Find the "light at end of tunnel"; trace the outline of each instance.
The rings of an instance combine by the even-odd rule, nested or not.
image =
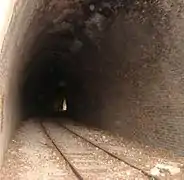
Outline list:
[[[65,98],[63,99],[61,99],[58,104],[57,101],[55,105],[55,110],[58,112],[66,112],[67,110],[67,103]]]
[[[64,99],[63,104],[62,106],[64,107],[62,107],[63,111],[67,111],[67,106],[66,99]]]

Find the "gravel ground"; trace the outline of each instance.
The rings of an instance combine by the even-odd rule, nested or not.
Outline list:
[[[44,133],[42,132],[38,122],[30,120],[32,121],[27,121],[23,123],[21,127],[17,132],[16,136],[12,141],[10,145],[9,149],[6,155],[4,165],[0,171],[0,180],[47,180],[70,179],[75,179],[75,178],[70,169],[66,164],[64,160],[55,152],[53,147],[46,137]]]
[[[8,151],[5,157],[5,161],[4,165],[0,171],[0,180],[37,180],[76,179],[70,168],[65,161],[55,149],[42,130],[38,120],[30,120],[23,123],[11,143]],[[56,119],[47,119],[43,124],[59,148],[69,159],[84,179],[105,180],[111,179],[130,180],[144,180],[149,179],[139,171],[132,168],[124,163],[119,161],[108,155],[101,150],[95,147],[78,137],[70,133],[56,123]],[[154,150],[148,147],[144,147],[133,142],[129,142],[121,137],[116,136],[104,131],[88,127],[75,123],[68,119],[61,119],[61,122],[67,127],[98,145],[119,156],[137,167],[142,169],[151,174],[158,175],[160,179],[166,179],[166,176],[173,180],[183,180],[182,172],[183,159],[174,157],[161,151]],[[163,170],[168,170],[167,173]]]
[[[178,179],[180,180],[184,179],[183,171],[182,171],[184,163],[184,158],[180,157],[176,157],[172,152],[167,152],[161,149],[154,149],[148,146],[141,145],[135,142],[131,142],[117,135],[113,135],[106,131],[98,130],[100,129],[88,128],[84,127],[84,126],[69,120],[70,119],[65,119],[64,125],[78,134],[81,135],[92,142],[102,147],[112,153],[115,154],[139,168],[151,174],[152,173],[152,169],[159,164],[172,166],[171,167],[171,169],[178,168],[180,168],[180,173],[175,173],[171,176],[172,172],[167,173],[167,172],[160,174],[161,178],[165,179],[165,176],[169,176],[172,180],[174,179]]]
[[[102,151],[93,146],[79,138],[78,138],[74,135],[73,135],[66,130],[56,124],[49,122],[45,123],[44,123],[49,131],[50,134],[57,144],[60,149],[64,151],[67,155],[74,165],[78,170],[84,179],[97,179],[101,180],[114,179],[136,180],[141,180],[146,179],[145,176],[138,171],[130,167],[124,163],[114,159]]]

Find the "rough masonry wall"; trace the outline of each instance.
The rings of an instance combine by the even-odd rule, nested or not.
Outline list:
[[[24,59],[26,49],[23,48],[23,42],[26,34],[25,34],[30,24],[30,21],[33,17],[35,12],[34,11],[35,7],[39,7],[39,1],[13,1],[9,0],[11,1],[7,1],[8,5],[6,14],[4,14],[4,18],[5,23],[3,28],[7,29],[4,34],[1,34],[1,48],[0,46],[1,51],[0,64],[0,76],[1,98],[3,95],[3,106],[1,106],[3,113],[1,113],[1,117],[0,147],[0,164],[2,163],[4,151],[7,149],[8,143],[14,130],[20,119],[19,109],[18,104],[19,104],[18,97],[18,82],[17,84],[18,73],[21,69],[20,62]],[[0,2],[2,5],[3,1]]]
[[[82,78],[83,85],[75,96],[76,107],[75,111],[77,116],[82,120],[87,119],[91,123],[103,128],[119,133],[127,138],[152,145],[157,148],[159,147],[172,150],[178,154],[183,155],[184,143],[184,111],[183,76],[184,68],[183,59],[184,55],[183,46],[183,24],[183,2],[178,0],[176,1],[169,1],[137,1],[128,12],[122,11],[118,16],[109,30],[102,36],[104,36],[97,47],[84,48],[84,52],[79,55],[78,61],[81,68],[78,72],[86,76]]]

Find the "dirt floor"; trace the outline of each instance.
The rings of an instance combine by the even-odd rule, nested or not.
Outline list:
[[[22,122],[22,125],[17,132],[10,145],[5,157],[5,162],[0,172],[0,180],[47,180],[70,179],[79,179],[66,161],[55,147],[43,129],[43,125],[58,148],[67,158],[67,159],[74,167],[83,179],[98,179],[103,180],[111,179],[138,180],[155,179],[153,178],[165,179],[169,178],[173,180],[182,180],[182,169],[184,162],[181,158],[171,157],[171,154],[161,151],[157,152],[147,146],[145,147],[133,142],[129,142],[121,137],[109,134],[109,132],[83,126],[68,119],[60,119],[59,122],[67,128],[97,145],[97,146],[102,147],[107,151],[119,157],[125,161],[123,162],[109,155],[100,149],[96,147],[72,133],[58,124],[58,119],[48,119],[41,123],[40,120],[36,119]]]

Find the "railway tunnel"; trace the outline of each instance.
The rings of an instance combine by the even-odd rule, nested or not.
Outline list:
[[[0,141],[1,161],[11,138],[20,121],[35,117],[39,118],[61,116],[67,116],[75,121],[90,125],[107,130],[113,133],[117,133],[131,141],[136,141],[153,147],[171,150],[178,155],[183,155],[184,141],[183,68],[183,6],[183,2],[179,0],[171,2],[166,0],[162,2],[158,1],[140,0],[141,1],[107,0],[97,1],[93,0],[73,1],[66,0],[34,1],[8,1],[4,6],[4,20],[1,30],[1,62],[0,66],[1,78],[1,124]],[[67,109],[66,113],[58,111],[59,103],[66,99]]]

